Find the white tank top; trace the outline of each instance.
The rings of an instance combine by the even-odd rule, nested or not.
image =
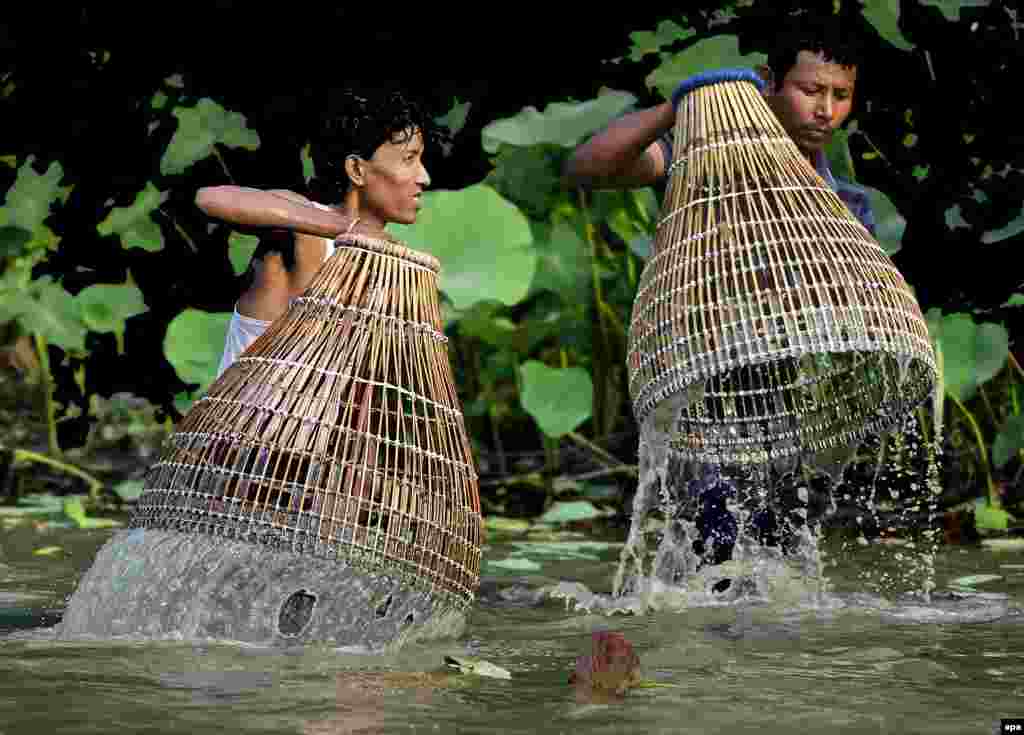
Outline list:
[[[235,361],[242,352],[264,332],[271,322],[242,315],[238,312],[236,303],[226,337],[224,352],[217,373],[217,378]],[[323,238],[326,244],[324,262],[335,253],[335,245],[333,239]],[[319,203],[311,202],[316,207],[326,210],[331,208]]]

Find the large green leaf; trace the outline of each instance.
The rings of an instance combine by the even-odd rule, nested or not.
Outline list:
[[[522,385],[520,399],[522,406],[535,420],[543,432],[550,437],[558,437],[574,430],[593,413],[593,386],[590,376],[585,369],[579,367],[563,368],[551,368],[538,361],[528,361],[520,367]]]
[[[695,32],[691,29],[686,29],[671,20],[666,20],[659,23],[654,31],[637,31],[630,34],[631,45],[629,58],[633,61],[640,61],[647,55],[660,53],[662,48],[693,36]]]
[[[891,256],[901,250],[903,237],[906,227],[906,220],[899,212],[889,197],[880,190],[865,186],[864,189],[868,192],[874,214],[876,226],[876,238],[886,253]]]
[[[538,520],[542,523],[558,524],[595,519],[604,516],[591,502],[585,500],[561,502],[554,503]]]
[[[1024,446],[1024,414],[1009,417],[1004,426],[997,435],[992,446],[992,452],[993,464],[999,468],[1004,467]]]
[[[57,200],[66,201],[72,187],[61,187],[59,183],[63,175],[62,166],[57,162],[52,162],[44,174],[37,174],[32,166],[35,157],[29,155],[18,171],[14,182],[5,194],[4,206],[0,207],[0,226],[6,234],[0,246],[0,255],[16,256],[27,250],[54,247],[59,239],[43,222],[49,216],[52,204]],[[30,233],[29,239],[25,239],[24,232]]]
[[[223,353],[228,326],[232,315],[226,312],[215,313],[192,309],[185,309],[169,323],[164,342],[164,354],[183,382],[199,384],[198,393],[203,393],[214,379]]]
[[[937,7],[940,10],[947,20],[956,22],[960,19],[960,10],[963,8],[977,8],[985,4],[984,0],[921,0],[921,5]]]
[[[618,91],[611,91],[589,101],[577,103],[567,102],[555,102],[548,105],[543,113],[531,106],[525,107],[514,117],[496,120],[482,129],[482,145],[488,153],[496,153],[502,144],[525,146],[548,143],[566,147],[573,147],[585,136],[599,129],[630,107],[637,100],[631,93]]]
[[[559,221],[553,227],[543,223],[534,223],[535,246],[539,256],[538,267],[530,291],[547,290],[557,294],[569,305],[588,299],[592,281],[589,248],[574,227],[565,222]]]
[[[472,106],[471,102],[461,102],[456,98],[453,103],[452,107],[443,115],[435,119],[435,122],[448,128],[453,137],[457,134],[464,128],[470,110]]]
[[[66,351],[84,352],[87,329],[81,319],[78,305],[74,298],[58,284],[48,277],[44,277],[33,283],[31,306],[19,316],[19,322],[26,331],[42,336],[51,344],[55,345]]]
[[[1009,352],[1009,336],[1006,328],[999,324],[987,323],[977,324],[969,314],[961,313],[940,316],[933,308],[927,315],[932,338],[942,350],[945,391],[964,402],[975,395],[977,388],[995,376],[1005,366]]]
[[[0,258],[12,257],[16,257],[22,254],[33,238],[32,232],[17,226],[10,225],[8,226],[0,226]]]
[[[465,309],[482,300],[493,300],[512,306],[526,297],[537,266],[537,254],[532,245],[532,235],[528,220],[518,208],[487,185],[478,184],[458,191],[441,190],[423,193],[423,206],[415,226],[389,224],[388,229],[398,238],[413,248],[432,253],[441,263],[440,286],[458,309]]]
[[[1013,220],[1003,227],[993,230],[984,232],[981,237],[981,242],[985,244],[997,243],[1015,236],[1024,231],[1024,208],[1022,208]]]
[[[129,249],[137,247],[150,252],[155,252],[163,249],[164,241],[160,226],[151,217],[152,212],[167,200],[170,192],[162,192],[156,189],[152,182],[148,182],[143,190],[137,194],[133,203],[127,207],[113,208],[106,218],[97,226],[97,231],[104,236],[116,234],[120,237],[123,247]]]
[[[252,235],[248,235],[237,232],[232,232],[228,239],[229,249],[229,258],[235,275],[240,275],[245,272],[259,243],[259,237]]]
[[[88,287],[77,294],[75,299],[79,306],[82,321],[92,332],[112,332],[119,335],[123,334],[125,320],[148,310],[140,290],[133,284],[127,283],[118,285],[112,284],[98,284]]]
[[[863,13],[865,17],[875,28],[882,37],[898,48],[909,51],[913,46],[904,37],[898,27],[899,7],[899,0],[864,0],[864,6]]]
[[[499,303],[488,301],[480,301],[461,313],[458,320],[460,334],[467,336],[476,337],[491,345],[502,349],[513,348],[517,334],[517,326],[508,317],[498,314],[504,307]]]
[[[536,145],[525,147],[503,145],[493,161],[495,167],[485,181],[503,196],[524,209],[527,214],[538,219],[546,218],[557,202],[561,193],[561,163],[564,157],[563,149],[550,145]]]
[[[214,146],[219,143],[231,147],[239,147],[249,150],[259,149],[260,141],[258,133],[246,127],[246,118],[242,114],[228,111],[209,98],[202,98],[193,108],[177,107],[171,112],[178,118],[179,124],[161,160],[160,169],[162,175],[172,175],[181,173],[194,163],[207,157],[214,151]]]
[[[59,162],[52,162],[44,174],[37,174],[32,166],[35,157],[30,155],[18,170],[15,181],[5,195],[4,205],[0,210],[0,225],[15,226],[30,232],[35,231],[49,215],[51,205],[58,199],[66,200],[71,188],[58,186],[64,172]]]
[[[680,82],[695,74],[722,68],[741,67],[752,68],[766,61],[766,55],[758,53],[742,55],[739,50],[738,38],[733,35],[721,35],[703,39],[667,59],[646,77],[647,87],[658,90],[665,98],[670,98],[673,92]]]

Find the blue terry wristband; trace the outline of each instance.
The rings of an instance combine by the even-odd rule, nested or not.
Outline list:
[[[679,103],[683,96],[697,88],[705,85],[729,81],[747,81],[753,83],[761,92],[766,84],[753,70],[746,68],[725,68],[697,74],[687,78],[680,83],[672,95],[673,108],[678,108]]]

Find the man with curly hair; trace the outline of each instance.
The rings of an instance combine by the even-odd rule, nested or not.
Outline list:
[[[317,174],[309,186],[322,198],[340,198],[340,202],[329,206],[297,192],[281,189],[264,190],[235,186],[204,187],[197,192],[196,205],[207,214],[235,225],[240,230],[257,230],[261,241],[253,259],[251,281],[234,306],[218,376],[288,308],[289,301],[304,291],[324,262],[334,253],[334,238],[347,232],[380,233],[388,222],[413,224],[420,206],[420,194],[431,182],[422,159],[427,144],[445,141],[445,131],[437,125],[424,106],[399,91],[363,96],[349,90],[334,99],[311,143],[310,153]]]

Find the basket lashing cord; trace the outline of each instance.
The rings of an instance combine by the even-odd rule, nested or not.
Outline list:
[[[751,69],[740,67],[713,70],[699,73],[689,77],[679,84],[672,94],[673,107],[678,108],[679,103],[684,96],[694,90],[703,86],[725,82],[740,81],[746,81],[756,85],[759,91],[763,91],[765,84],[764,80]]]

